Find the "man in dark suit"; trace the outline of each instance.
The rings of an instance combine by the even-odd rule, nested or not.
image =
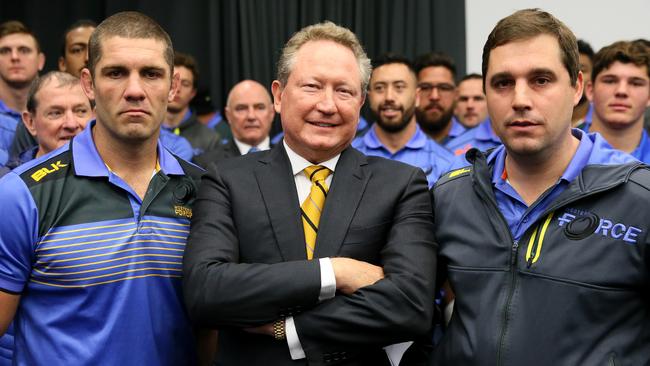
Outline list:
[[[205,167],[214,162],[252,152],[267,150],[270,148],[270,141],[269,134],[275,114],[269,93],[263,85],[253,80],[245,80],[238,83],[230,90],[225,109],[225,114],[231,130],[232,136],[216,148],[208,151],[196,157],[193,161],[199,165]]]
[[[425,176],[420,169],[378,157],[367,157],[351,147],[370,74],[369,61],[355,35],[347,29],[326,22],[305,28],[294,35],[285,46],[278,64],[278,78],[272,85],[275,110],[280,113],[286,138],[272,150],[223,161],[211,166],[199,191],[184,264],[184,292],[189,315],[201,326],[219,328],[218,365],[389,365],[383,347],[420,338],[427,339],[432,318],[436,246],[433,239],[431,201]],[[419,343],[412,354],[422,350]]]

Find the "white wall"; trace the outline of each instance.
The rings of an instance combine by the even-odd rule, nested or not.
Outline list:
[[[466,10],[466,22],[467,72],[481,72],[481,59],[483,46],[488,35],[498,20],[519,9],[538,7],[551,13],[570,27],[579,39],[583,39],[590,43],[594,51],[615,41],[642,38],[650,39],[650,0],[542,0],[465,0]]]

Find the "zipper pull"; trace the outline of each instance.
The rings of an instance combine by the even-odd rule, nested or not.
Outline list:
[[[511,261],[511,265],[513,265],[516,263],[518,248],[519,245],[518,240],[514,240],[512,246]]]

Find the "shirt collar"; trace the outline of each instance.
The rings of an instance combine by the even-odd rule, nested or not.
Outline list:
[[[252,147],[252,145],[247,144],[233,137],[233,139],[241,154],[246,154]],[[259,150],[260,151],[269,150],[270,148],[270,139],[268,136],[258,144],[256,146]]]
[[[96,120],[92,120],[84,130],[72,140],[72,151],[75,170],[76,175],[94,177],[108,177],[110,172],[97,150],[92,135],[92,130],[96,124]],[[167,175],[185,175],[184,171],[174,156],[164,148],[159,139],[157,147],[158,157],[160,167],[163,173]]]
[[[572,135],[580,140],[578,147],[570,162],[559,179],[569,182],[574,180],[588,163],[594,146],[592,141],[583,131],[574,128],[572,131]],[[501,145],[492,152],[488,157],[488,164],[493,164],[492,183],[496,185],[502,183],[506,174],[504,173],[506,152],[505,146]]]
[[[405,145],[406,148],[415,149],[419,149],[425,146],[427,142],[428,138],[420,128],[416,122],[416,129],[413,135]],[[389,150],[382,144],[377,135],[375,129],[378,128],[376,122],[371,129],[364,135],[363,140],[364,144],[368,147],[372,149],[376,149],[383,148]]]
[[[454,115],[452,118],[451,125],[450,129],[448,133],[448,137],[452,138],[460,135],[467,131],[467,128],[461,124],[459,120]]]
[[[489,117],[482,122],[476,127],[475,126],[476,132],[475,138],[480,141],[492,141],[496,142],[501,143],[500,139],[494,132],[491,126],[491,121]]]
[[[292,168],[292,174],[295,176],[300,173],[306,168],[315,164],[308,161],[291,149],[283,139],[283,144],[285,148],[287,154]],[[341,154],[340,153],[328,160],[317,164],[326,167],[333,173]]]
[[[643,129],[642,132],[641,140],[640,140],[639,144],[635,150],[631,152],[631,155],[640,160],[644,153],[648,148],[647,146],[648,144],[647,142],[648,138],[647,133],[645,129]]]

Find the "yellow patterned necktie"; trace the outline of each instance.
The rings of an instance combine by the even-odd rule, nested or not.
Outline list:
[[[328,190],[325,180],[330,175],[331,171],[327,168],[322,166],[317,165],[315,166],[310,166],[304,169],[305,174],[312,182],[311,190],[309,195],[302,204],[301,209],[301,213],[305,237],[307,257],[310,261],[313,257],[321,213],[324,205]]]

